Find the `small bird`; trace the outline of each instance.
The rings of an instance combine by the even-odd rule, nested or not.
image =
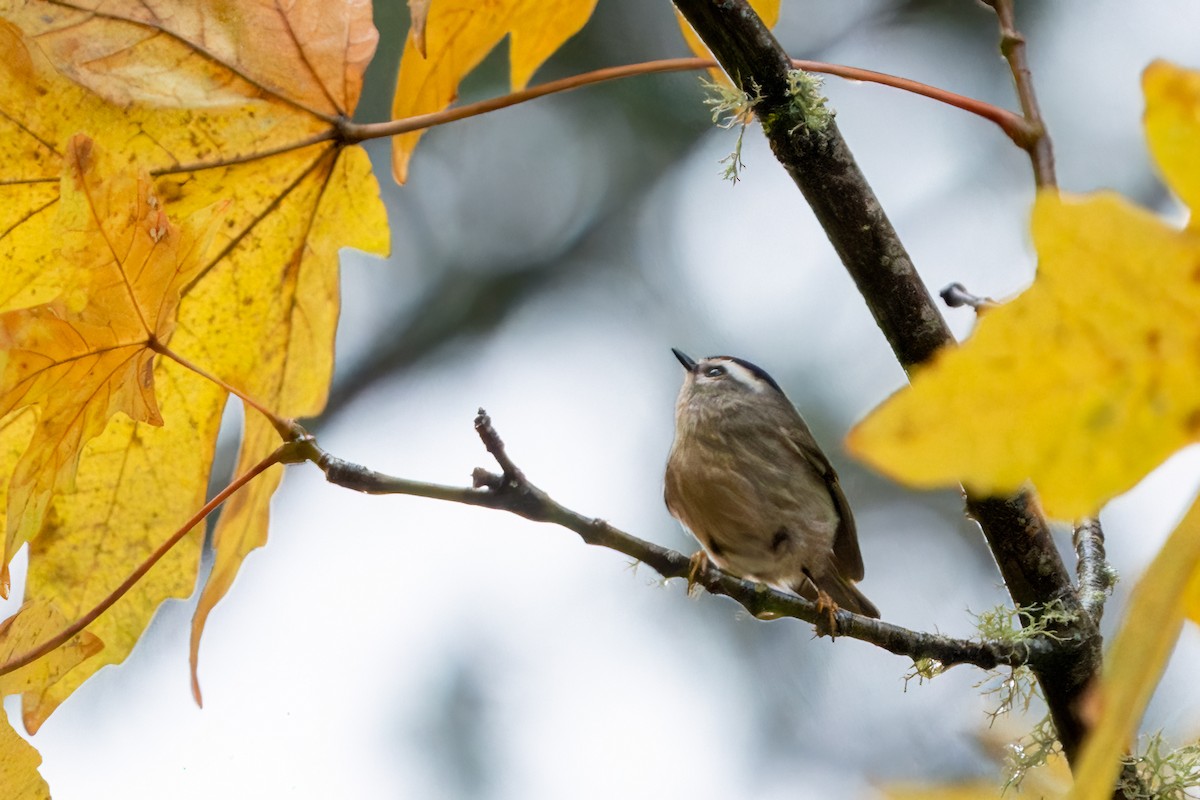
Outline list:
[[[669,511],[698,539],[709,559],[720,568],[741,577],[791,591],[828,607],[832,605],[877,619],[880,612],[853,584],[865,575],[853,517],[835,472],[797,410],[775,381],[762,368],[737,357],[715,356],[696,361],[673,347],[672,351],[687,372],[675,409],[676,430],[665,473],[665,500]]]

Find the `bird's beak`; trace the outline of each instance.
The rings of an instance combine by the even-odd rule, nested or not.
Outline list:
[[[698,363],[676,348],[672,348],[672,352],[679,361],[688,372],[695,372]]]

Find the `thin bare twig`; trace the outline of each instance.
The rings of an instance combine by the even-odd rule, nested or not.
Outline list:
[[[522,472],[508,456],[503,442],[492,425],[490,418],[483,408],[479,408],[474,423],[476,431],[488,452],[495,458],[503,473],[503,483],[516,487],[528,484]],[[476,488],[481,487],[477,479]],[[503,487],[492,487],[498,489]]]
[[[1073,534],[1073,542],[1078,559],[1076,568],[1078,581],[1077,589],[1081,603],[1086,612],[1099,624],[1104,610],[1104,604],[1115,583],[1116,573],[1106,560],[1104,533],[1098,518],[1084,518],[1075,528]]]
[[[948,307],[954,308],[968,306],[979,312],[995,307],[999,304],[990,298],[977,296],[970,292],[961,283],[955,282],[943,288],[939,294]]]
[[[664,548],[620,530],[601,519],[586,517],[562,506],[529,481],[509,457],[487,414],[481,409],[474,425],[484,445],[504,471],[499,475],[480,468],[473,472],[473,488],[462,488],[412,481],[384,474],[331,456],[310,439],[304,441],[308,456],[325,474],[328,482],[369,494],[405,494],[507,511],[534,521],[555,524],[576,532],[585,543],[615,550],[653,568],[665,578],[689,578],[692,569],[688,555]],[[914,660],[934,660],[942,669],[958,664],[970,664],[984,669],[1033,663],[1059,656],[1061,649],[1071,644],[1041,636],[1018,642],[964,640],[911,630],[840,609],[835,616],[837,634],[863,641]],[[712,594],[728,596],[757,617],[792,617],[818,626],[828,620],[827,612],[809,600],[731,575],[713,566],[694,578]]]
[[[1042,118],[1026,56],[1026,43],[1022,34],[1016,29],[1014,9],[1012,0],[984,0],[995,12],[999,23],[1001,36],[1000,49],[1010,67],[1026,124],[1026,135],[1023,141],[1014,137],[1014,141],[1028,153],[1032,164],[1036,185],[1040,188],[1048,188],[1057,186],[1052,143]]]

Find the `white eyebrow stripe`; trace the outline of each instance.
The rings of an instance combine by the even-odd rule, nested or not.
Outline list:
[[[727,360],[719,360],[712,362],[725,368],[729,377],[757,393],[761,393],[770,388],[766,383],[756,376],[753,372],[736,362]]]

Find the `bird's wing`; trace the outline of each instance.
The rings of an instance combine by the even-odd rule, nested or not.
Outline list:
[[[824,481],[839,517],[839,522],[833,544],[833,554],[839,574],[852,581],[860,581],[864,576],[864,566],[857,538],[856,527],[850,506],[841,488],[837,474],[825,455],[815,443],[810,434],[805,438],[796,435],[795,431],[781,429],[784,438],[792,448]]]

